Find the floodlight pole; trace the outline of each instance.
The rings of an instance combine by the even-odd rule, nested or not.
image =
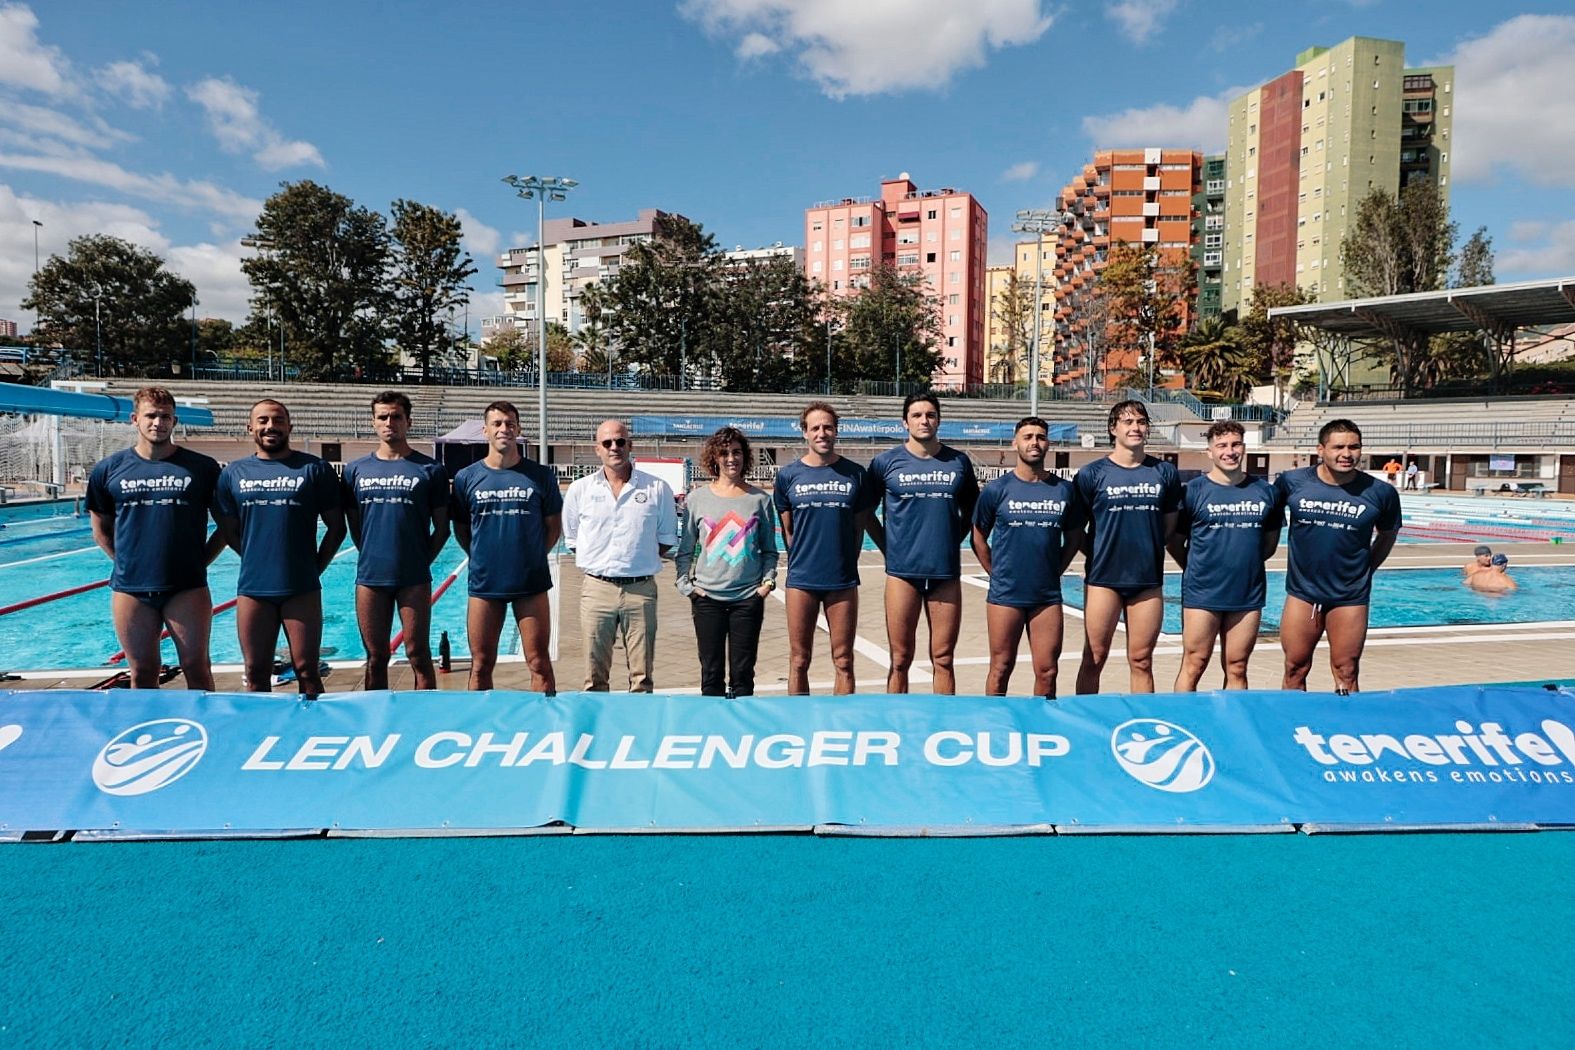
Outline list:
[[[1035,234],[1035,263],[1034,326],[1029,364],[1029,415],[1039,415],[1039,371],[1043,322],[1042,313],[1042,269],[1044,233],[1056,229],[1062,219],[1052,211],[1040,209],[1026,209],[1016,212],[1016,220],[1010,228],[1015,232],[1030,232]]]
[[[549,459],[547,436],[547,342],[545,310],[545,205],[548,200],[563,201],[571,189],[579,184],[573,178],[508,175],[501,180],[514,188],[521,199],[535,199],[538,203],[538,268],[537,293],[538,355],[538,392],[539,456],[542,463],[547,463]]]

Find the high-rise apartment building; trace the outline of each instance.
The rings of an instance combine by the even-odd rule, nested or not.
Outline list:
[[[986,270],[987,350],[985,381],[993,383],[1012,383],[1021,379],[1022,364],[1012,350],[1012,338],[1004,307],[1007,295],[1016,272],[1013,265],[988,266]]]
[[[938,303],[942,327],[941,362],[932,379],[937,387],[955,388],[984,381],[988,309],[985,282],[987,236],[987,212],[970,193],[949,188],[921,192],[906,172],[896,178],[883,180],[878,198],[846,198],[818,203],[805,210],[805,274],[835,296],[848,296],[868,283],[870,270],[882,264],[921,276]]]
[[[0,338],[16,338],[18,334],[18,327],[16,321],[8,319],[0,318]]]
[[[630,246],[656,237],[662,220],[680,217],[654,209],[641,209],[634,221],[598,223],[576,218],[549,219],[545,224],[545,261],[548,277],[545,292],[546,320],[561,323],[571,332],[578,331],[584,319],[578,300],[587,285],[616,275]],[[482,318],[482,340],[507,327],[521,327],[534,334],[536,315],[538,251],[534,247],[510,249],[499,256],[506,315]]]
[[[1193,257],[1197,268],[1197,314],[1199,319],[1220,317],[1222,312],[1222,294],[1226,164],[1225,155],[1207,155],[1203,161],[1202,190],[1194,199]]]
[[[1095,152],[1094,161],[1062,190],[1057,206],[1069,219],[1057,243],[1055,331],[1057,383],[1097,388],[1115,384],[1122,375],[1139,369],[1146,346],[1104,345],[1107,320],[1097,317],[1093,292],[1097,274],[1103,270],[1112,246],[1155,246],[1162,264],[1190,267],[1193,259],[1194,199],[1202,190],[1202,153],[1177,149],[1149,148]],[[1178,327],[1190,327],[1193,304],[1189,302]]]
[[[1346,298],[1339,248],[1360,201],[1376,188],[1393,193],[1416,179],[1436,182],[1447,202],[1453,105],[1453,67],[1405,69],[1403,42],[1353,37],[1331,48],[1313,47],[1297,55],[1295,68],[1233,100],[1229,106],[1222,293],[1222,308],[1228,312],[1246,306],[1254,286],[1287,283],[1305,288],[1323,302]]]

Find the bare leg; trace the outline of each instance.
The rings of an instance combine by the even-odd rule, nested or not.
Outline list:
[[[1130,693],[1153,693],[1155,688],[1152,670],[1153,653],[1162,627],[1164,606],[1162,589],[1156,587],[1141,593],[1125,603],[1127,647],[1126,656],[1129,668]]]
[[[1285,661],[1282,690],[1306,690],[1306,677],[1310,671],[1316,646],[1324,631],[1324,617],[1320,608],[1302,600],[1288,595],[1281,615],[1280,632]]]
[[[1122,599],[1114,589],[1085,584],[1085,608],[1084,612],[1085,642],[1077,679],[1077,694],[1090,694],[1099,692],[1101,678],[1122,612]]]
[[[211,691],[215,688],[211,670],[210,645],[212,614],[211,593],[206,586],[184,591],[172,597],[166,604],[162,616],[176,650],[188,688]]]
[[[1326,612],[1326,622],[1330,651],[1330,665],[1336,688],[1351,692],[1359,691],[1359,669],[1368,629],[1369,607],[1364,605],[1334,607]]]
[[[857,626],[858,612],[858,588],[852,587],[826,594],[824,609],[829,631],[831,656],[835,671],[834,695],[846,695],[856,692],[853,644]]]
[[[118,641],[126,655],[132,687],[139,689],[158,689],[160,667],[159,635],[163,625],[163,615],[130,594],[111,592],[111,613]]]
[[[322,613],[321,592],[316,590],[292,596],[280,604],[280,612],[296,675],[298,692],[314,698],[325,691],[318,667],[321,653]]]
[[[403,648],[414,678],[413,688],[417,690],[436,690],[436,673],[431,654],[430,635],[431,607],[431,583],[424,583],[400,589],[396,596],[404,639]]]
[[[241,648],[247,688],[251,692],[271,692],[274,650],[277,643],[282,619],[280,606],[270,601],[243,596],[237,596],[236,617],[238,638]]]
[[[985,693],[991,696],[1006,696],[1011,675],[1014,669],[1021,637],[1025,628],[1030,610],[986,603],[986,615],[990,654],[990,662]]]
[[[892,694],[906,694],[909,690],[909,675],[916,651],[916,633],[921,607],[924,603],[924,597],[916,586],[907,580],[887,576],[885,590],[885,610],[890,660],[886,690]]]
[[[931,693],[939,695],[954,695],[956,691],[953,659],[961,618],[961,582],[953,580],[937,583],[923,601],[929,630],[930,656],[934,679]]]
[[[468,688],[473,691],[490,690],[493,685],[493,678],[506,603],[502,601],[471,596],[467,610],[467,635],[471,658],[471,666]]]
[[[1248,688],[1247,669],[1248,663],[1256,644],[1261,618],[1261,609],[1225,613],[1223,624],[1223,650],[1222,659],[1225,670],[1224,688],[1231,690],[1244,690]]]
[[[1035,680],[1035,695],[1042,697],[1056,697],[1058,667],[1063,645],[1064,623],[1063,607],[1059,603],[1040,607],[1029,612],[1027,618],[1027,628]]]
[[[790,695],[809,695],[808,675],[813,653],[816,625],[821,606],[820,593],[791,587],[785,590],[789,659],[788,691]]]
[[[548,695],[556,695],[555,673],[550,658],[551,614],[547,593],[543,593],[518,599],[513,602],[513,610],[522,643],[522,650],[532,675],[533,683],[538,691]]]
[[[366,659],[362,686],[367,690],[382,690],[388,688],[389,643],[395,606],[395,595],[386,589],[357,585],[355,591],[357,618]]]
[[[1183,656],[1173,688],[1175,692],[1194,692],[1210,661],[1220,631],[1223,615],[1209,610],[1184,607],[1182,615],[1183,621]]]

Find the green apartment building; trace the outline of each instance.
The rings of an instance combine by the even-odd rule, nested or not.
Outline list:
[[[1339,247],[1360,200],[1376,187],[1393,192],[1419,178],[1435,181],[1448,200],[1454,67],[1405,69],[1403,42],[1353,36],[1331,48],[1313,47],[1297,55],[1295,68],[1231,101],[1229,108],[1224,199],[1221,310],[1229,312],[1246,306],[1256,285],[1291,283],[1313,292],[1319,302],[1346,299]]]

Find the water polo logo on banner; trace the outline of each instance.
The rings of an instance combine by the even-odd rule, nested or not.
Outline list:
[[[92,764],[92,777],[97,787],[105,793],[120,796],[143,795],[165,787],[184,776],[201,760],[208,746],[208,737],[203,725],[180,717],[142,722],[125,730],[105,744]]]
[[[1111,740],[1112,753],[1123,770],[1148,787],[1172,793],[1186,793],[1201,789],[1211,780],[1215,770],[1215,761],[1208,747],[1190,731],[1174,723],[1158,719],[1142,718],[1124,722],[1113,730]]]

